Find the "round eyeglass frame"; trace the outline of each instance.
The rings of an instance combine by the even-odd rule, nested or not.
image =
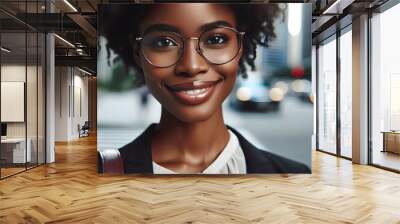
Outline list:
[[[171,32],[179,38],[181,39],[182,43],[182,47],[180,47],[179,52],[179,56],[175,62],[170,65],[166,66],[160,66],[153,63],[148,58],[141,49],[141,51],[140,51],[147,62],[153,66],[159,68],[165,68],[170,67],[175,65],[182,59],[183,55],[183,51],[185,48],[185,40],[187,39],[194,40],[198,40],[197,43],[196,49],[195,49],[198,54],[208,62],[214,65],[220,65],[228,63],[235,59],[239,53],[242,48],[243,42],[243,38],[245,34],[245,32],[241,32],[231,27],[219,26],[204,31],[197,37],[189,37],[185,38],[180,34],[175,32]],[[225,62],[221,63],[215,63],[211,61],[203,54],[203,50],[200,46],[200,41],[199,41],[204,34],[209,31],[217,28],[222,28],[231,30],[235,32],[239,39],[238,38],[239,43],[239,47],[237,50],[236,54],[229,60]],[[141,42],[144,38],[143,36],[139,36],[135,38],[135,41],[139,41]]]

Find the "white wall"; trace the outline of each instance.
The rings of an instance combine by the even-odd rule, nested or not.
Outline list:
[[[74,81],[73,85],[74,87],[73,98],[74,100],[73,105],[74,103],[74,108],[72,108],[72,112],[71,127],[72,125],[71,135],[75,138],[79,137],[78,129],[78,125],[82,126],[86,120],[87,122],[88,120],[88,104],[89,106],[88,99],[88,77],[86,76],[81,76],[82,73],[78,73],[78,75],[76,74],[77,70],[75,70]]]
[[[69,67],[56,67],[55,70],[55,141],[67,141],[69,138],[69,126],[68,122],[69,118],[69,94],[68,96],[69,90],[70,80]]]
[[[55,139],[57,141],[70,141],[79,137],[78,128],[78,124],[83,125],[88,119],[88,77],[75,68],[69,67],[56,67],[56,82],[55,105],[56,126]]]

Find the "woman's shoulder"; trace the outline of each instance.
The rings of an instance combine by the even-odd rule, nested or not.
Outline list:
[[[302,173],[311,173],[310,168],[304,164],[287,158],[273,153],[265,150],[260,149],[255,146],[251,143],[243,136],[239,132],[233,128],[228,126],[228,127],[238,138],[242,149],[245,156],[247,169],[247,173]]]
[[[285,157],[260,149],[255,149],[259,155],[256,160],[260,160],[254,164],[256,164],[261,163],[265,165],[262,167],[254,167],[253,165],[253,169],[255,173],[268,173],[268,171],[274,171],[274,173],[302,173],[307,174],[311,173],[311,172],[310,168],[306,165],[300,162],[295,161]],[[270,164],[268,165],[265,164]]]
[[[118,149],[120,152],[121,153],[127,154],[132,153],[138,151],[143,151],[143,147],[150,143],[151,134],[152,134],[154,128],[154,124],[152,124],[149,126],[140,134],[133,140],[125,145]]]
[[[246,160],[247,173],[302,173],[311,173],[310,168],[304,164],[281,156],[258,148],[256,147],[245,138],[236,130],[228,126],[229,129],[236,135],[238,139]],[[118,149],[121,155],[123,161],[125,173],[153,173],[151,149],[151,136],[157,124],[152,124],[150,126],[131,142]]]
[[[146,128],[142,133],[131,142],[118,149],[120,153],[123,160],[125,173],[152,173],[152,169],[151,146],[151,136],[155,128],[156,124],[152,124]]]

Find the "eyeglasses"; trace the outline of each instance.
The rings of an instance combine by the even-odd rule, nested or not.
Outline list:
[[[183,38],[180,34],[170,31],[151,31],[142,37],[136,37],[136,41],[141,41],[141,52],[146,60],[155,67],[164,68],[172,66],[178,63],[178,62],[182,57],[184,50],[186,39],[193,40],[198,40],[196,48],[196,51],[211,64],[219,65],[227,63],[233,60],[238,54],[242,46],[242,42],[245,32],[240,32],[233,28],[229,27],[217,27],[212,29],[202,32],[199,37],[193,37]]]

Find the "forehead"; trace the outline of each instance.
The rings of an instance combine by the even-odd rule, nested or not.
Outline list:
[[[236,27],[236,22],[233,10],[228,5],[224,4],[202,3],[171,3],[167,4],[156,4],[150,7],[149,11],[140,24],[140,31],[142,32],[152,25],[159,24],[163,24],[175,27],[183,34],[193,35],[199,33],[200,29],[203,25],[219,21],[223,21],[229,24],[233,27]]]

